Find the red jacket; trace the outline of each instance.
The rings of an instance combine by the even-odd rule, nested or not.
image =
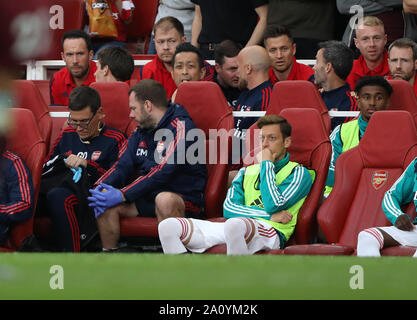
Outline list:
[[[363,56],[362,55],[354,61],[352,69],[346,81],[350,86],[354,90],[357,80],[363,77],[368,76],[376,76],[378,75],[383,76],[387,76],[391,73],[389,72],[388,57],[388,53],[385,51],[383,59],[381,63],[374,69],[369,69]]]
[[[304,64],[298,63],[294,56],[293,61],[293,66],[292,64],[291,70],[286,80],[307,80],[311,81],[314,74],[314,70],[309,66]],[[273,67],[270,67],[269,72],[269,78],[272,84],[279,82],[279,81],[274,72]]]
[[[71,92],[76,86],[76,85],[67,67],[66,67],[55,73],[51,78],[49,85],[50,89],[51,105],[68,105],[68,99]],[[97,69],[95,61],[91,61],[88,75],[86,79],[82,84],[84,86],[89,86],[91,83],[95,82],[95,78],[94,74]]]

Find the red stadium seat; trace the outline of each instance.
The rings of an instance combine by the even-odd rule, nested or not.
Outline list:
[[[417,98],[411,85],[407,82],[403,80],[387,80],[391,85],[393,89],[393,92],[390,98],[390,103],[389,110],[404,110],[409,111],[415,120],[417,125]]]
[[[133,119],[129,117],[130,112],[129,103],[129,85],[124,82],[112,82],[108,83],[94,82],[90,86],[98,91],[100,95],[103,111],[106,116],[103,121],[106,126],[114,128],[124,132],[129,136],[137,124]]]
[[[341,154],[336,163],[334,190],[322,204],[317,215],[317,221],[329,244],[302,245],[290,246],[285,249],[285,254],[353,254],[357,244],[357,234],[366,228],[390,225],[381,208],[381,204],[385,191],[389,189],[409,164],[417,155],[417,132],[415,124],[409,112],[403,111],[382,111],[373,115],[366,131],[358,146]],[[407,210],[411,216],[415,216],[415,211]]]
[[[7,149],[14,153],[18,154],[23,160],[31,172],[35,195],[34,204],[34,211],[35,209],[39,191],[40,181],[44,157],[46,150],[45,143],[39,132],[37,123],[33,114],[30,110],[18,108],[11,108],[10,110],[13,121],[13,127],[7,138]],[[30,220],[20,223],[13,227],[4,247],[0,248],[0,251],[14,251],[18,249],[25,238],[33,233],[33,216]]]
[[[316,87],[311,82],[304,80],[291,80],[289,81],[283,81],[277,82],[274,86],[269,107],[266,114],[279,114],[284,108],[313,108],[318,110],[323,120],[324,126],[327,132],[330,133],[331,124],[331,120],[328,114],[328,110]]]
[[[49,149],[52,130],[52,120],[50,116],[48,107],[43,98],[39,90],[34,83],[30,80],[14,80],[13,84],[14,88],[14,107],[18,107],[23,108],[30,109],[33,113],[38,124],[39,129],[41,136],[44,140],[46,144],[46,149]]]
[[[38,89],[40,93],[46,104],[47,105],[49,106],[50,104],[50,95],[49,80],[32,80],[32,81]]]
[[[62,26],[58,25],[50,28],[50,32],[52,33],[52,40],[51,49],[50,53],[41,58],[48,60],[61,60],[62,45],[61,44],[62,38],[65,32],[74,29],[83,29],[87,21],[87,16],[85,6],[85,0],[67,0],[63,1],[51,0],[51,9],[53,8],[56,10],[52,12],[56,15],[53,18],[51,15],[51,20],[54,22],[62,22]]]
[[[211,82],[199,81],[201,82],[188,82],[180,85],[176,98],[176,103],[183,105],[189,113],[195,124],[199,129],[203,130],[206,137],[206,156],[206,160],[214,156],[216,157],[207,162],[208,178],[205,193],[205,214],[207,218],[212,218],[222,216],[222,206],[227,190],[228,166],[228,161],[231,150],[231,134],[234,128],[234,122],[231,110],[228,106],[227,102],[219,87],[215,83]],[[135,218],[127,218],[121,220],[121,232],[122,236],[139,236],[158,237],[157,218],[151,218],[137,217]],[[223,130],[219,136],[209,135],[209,129]]]
[[[144,44],[143,51],[147,52],[149,44],[150,37],[155,21],[157,13],[159,2],[158,0],[133,0],[135,5],[135,9],[133,12],[133,19],[131,23],[127,25],[126,29],[128,38],[141,39],[145,39]]]

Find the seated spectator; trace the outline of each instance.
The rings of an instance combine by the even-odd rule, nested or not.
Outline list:
[[[206,70],[202,57],[198,49],[189,43],[182,43],[177,47],[174,55],[172,61],[172,77],[177,87],[183,82],[190,81],[199,81],[204,79]],[[177,92],[177,88],[172,96],[171,101],[175,103],[175,99]]]
[[[407,81],[413,88],[417,97],[417,44],[413,41],[409,39],[405,38],[395,40],[388,48],[390,76],[389,79],[401,79]]]
[[[401,210],[403,206],[414,201],[415,205],[417,201],[415,184],[417,180],[417,158],[415,158],[408,166],[404,172],[397,180],[389,190],[385,192],[382,204],[382,208],[386,217],[392,224],[392,226],[380,227],[376,227],[363,230],[358,235],[357,252],[357,256],[362,257],[379,257],[382,249],[388,247],[404,245],[417,247],[417,218],[412,221],[408,214]],[[417,258],[417,249],[412,257]]]
[[[388,45],[396,39],[403,37],[405,28],[402,9],[403,0],[383,0],[373,1],[351,0],[336,0],[337,10],[344,15],[353,15],[347,24],[342,41],[350,47],[352,47],[354,35],[354,24],[358,23],[358,19],[360,15],[365,16],[374,16],[380,19],[384,23],[387,34],[387,43]],[[361,11],[357,11],[359,6]]]
[[[129,52],[125,49],[120,47],[107,47],[100,51],[98,55],[98,59],[96,63],[97,67],[95,74],[96,82],[110,82],[119,81],[128,82],[131,78],[132,74],[134,70],[134,62],[133,58]]]
[[[14,224],[23,222],[29,220],[33,216],[34,197],[34,191],[30,172],[21,158],[17,155],[7,150],[6,150],[1,154],[0,161],[0,246],[4,244],[9,234],[10,229]]]
[[[237,101],[235,111],[266,111],[268,107],[272,91],[273,86],[269,79],[268,72],[270,65],[270,60],[266,51],[263,47],[257,46],[250,46],[241,50],[238,56],[237,63],[238,61],[239,82],[238,86],[240,90],[249,89],[246,91],[242,92]],[[237,172],[236,170],[240,168],[242,164],[242,157],[245,151],[245,141],[246,130],[257,121],[258,117],[235,117],[235,128],[233,142],[232,165],[230,175],[231,180]]]
[[[226,244],[228,255],[250,255],[262,250],[282,249],[294,231],[297,220],[297,215],[312,186],[312,176],[306,168],[295,162],[289,161],[289,154],[287,150],[291,143],[291,126],[285,119],[277,115],[270,115],[258,119],[258,126],[261,130],[262,149],[257,156],[261,163],[242,168],[239,172],[228,191],[223,207],[223,214],[227,222],[214,222],[203,220],[176,218],[170,218],[160,222],[158,227],[161,244],[165,254],[178,254],[187,252],[200,253],[215,245]]]
[[[120,219],[124,217],[157,217],[159,222],[169,217],[188,217],[201,218],[207,174],[205,165],[200,163],[190,164],[186,156],[188,146],[196,142],[185,138],[188,131],[196,127],[183,106],[168,102],[165,90],[159,82],[151,79],[144,79],[131,88],[129,98],[130,102],[131,114],[139,124],[138,128],[130,137],[126,148],[122,151],[116,164],[101,177],[95,184],[96,188],[90,191],[92,196],[88,198],[95,209],[102,245],[104,251],[117,251],[120,234]]]
[[[136,8],[132,0],[105,0],[109,6],[115,26],[117,30],[117,38],[99,37],[94,37],[94,35],[90,34],[92,38],[92,48],[94,52],[94,56],[93,59],[96,60],[100,51],[105,48],[109,46],[114,46],[125,47],[127,39],[126,26],[132,22],[133,14],[133,10]],[[95,3],[103,1],[99,0]]]
[[[93,212],[89,209],[87,200],[89,188],[116,162],[119,152],[125,147],[126,137],[123,132],[104,126],[101,122],[104,116],[101,106],[100,95],[94,88],[84,86],[73,89],[69,99],[69,110],[68,127],[63,130],[54,145],[44,166],[41,184],[41,195],[45,195],[45,199],[40,198],[39,208],[42,213],[51,217],[57,251],[72,252],[80,252],[97,233],[97,228]]]
[[[393,91],[392,87],[385,79],[380,76],[363,77],[358,81],[355,90],[357,97],[357,102],[360,110],[360,114],[358,118],[338,126],[334,129],[330,136],[332,147],[332,154],[325,189],[324,196],[327,197],[333,189],[335,176],[335,165],[338,157],[344,152],[358,145],[360,140],[365,132],[370,119],[375,112],[387,109],[390,103],[390,97]]]
[[[52,105],[68,105],[68,99],[71,92],[74,88],[81,86],[88,86],[95,81],[96,64],[92,61],[93,57],[93,53],[91,45],[91,39],[84,31],[78,30],[70,30],[63,35],[62,42],[63,51],[61,54],[66,66],[51,76],[50,83],[50,97]]]
[[[204,59],[213,60],[215,47],[224,40],[228,39],[241,44],[242,47],[256,45],[261,43],[263,34],[266,26],[268,10],[268,0],[191,0],[195,5],[195,11],[194,20],[192,26],[192,36],[191,43],[195,46],[199,48]]]
[[[238,87],[239,78],[238,73],[237,56],[242,48],[241,45],[236,43],[231,40],[224,40],[217,46],[214,52],[215,66],[215,73],[213,77],[213,81],[217,83],[220,87],[230,106],[236,107],[237,98],[238,98],[242,91]]]
[[[280,26],[268,26],[264,35],[264,45],[271,60],[272,67],[271,65],[269,72],[269,77],[272,84],[285,80],[304,80],[313,81],[313,76],[314,72],[311,67],[297,62],[295,57],[296,51],[296,46],[290,32],[286,27]]]
[[[346,80],[351,88],[355,88],[356,82],[361,78],[367,76],[374,76],[379,75],[384,77],[389,75],[388,54],[385,48],[387,41],[387,35],[385,34],[384,25],[382,21],[376,17],[372,16],[367,16],[359,20],[359,21],[355,28],[356,36],[354,39],[355,45],[361,53],[360,57],[355,60],[351,72]]]
[[[176,18],[168,16],[159,20],[155,25],[153,29],[154,31],[154,41],[157,54],[153,60],[143,66],[140,73],[138,80],[145,79],[153,79],[161,83],[165,89],[169,100],[177,88],[171,74],[172,70],[171,62],[177,46],[185,41],[184,30],[182,23]]]
[[[316,56],[316,63],[314,67],[314,76],[316,84],[321,87],[321,95],[329,111],[359,111],[354,93],[346,82],[346,79],[352,68],[354,58],[352,50],[342,42],[331,40],[325,42],[319,43],[319,49]],[[350,117],[333,117],[331,120],[331,127],[332,131],[336,126],[353,119]]]
[[[189,0],[159,0],[158,12],[154,22],[156,22],[165,17],[170,16],[176,17],[184,26],[184,35],[187,42],[191,42],[191,30],[192,24],[194,17],[194,4]],[[154,33],[152,32],[150,43],[148,50],[148,54],[156,54],[154,39]]]
[[[304,0],[269,0],[267,23],[267,27],[285,26],[289,29],[297,46],[296,59],[313,59],[318,49],[316,45],[320,42],[333,39],[335,38],[335,0],[308,1]]]

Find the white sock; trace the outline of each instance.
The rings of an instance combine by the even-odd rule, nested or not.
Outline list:
[[[250,233],[248,228],[252,228],[250,224],[245,222],[245,220],[240,218],[231,218],[226,220],[224,228],[226,244],[227,246],[227,255],[248,255],[249,253],[248,247],[245,238],[245,234]]]
[[[163,250],[164,254],[179,254],[187,252],[185,247],[180,239],[183,232],[183,226],[177,218],[168,218],[158,223],[158,229],[159,237]]]
[[[417,258],[417,249],[412,257],[414,258]]]
[[[364,257],[380,257],[380,250],[383,248],[384,240],[382,233],[376,228],[369,228],[371,229],[366,229],[362,231],[358,234],[357,256]]]
[[[179,218],[168,218],[159,223],[158,228],[160,241],[163,249],[164,253],[169,254],[178,254],[187,252],[187,248],[190,249],[199,249],[205,247],[205,240],[204,236],[199,229],[191,225],[193,219]]]

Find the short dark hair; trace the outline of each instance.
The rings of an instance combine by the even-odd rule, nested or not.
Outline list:
[[[280,130],[282,135],[284,139],[291,136],[292,128],[288,121],[283,117],[275,114],[271,114],[273,115],[269,115],[261,117],[257,120],[257,125],[260,129],[265,126],[268,125],[278,124],[280,126]]]
[[[242,45],[231,40],[225,40],[215,47],[214,53],[214,57],[215,63],[217,63],[221,66],[223,65],[225,61],[225,57],[231,58],[237,56],[242,48]]]
[[[107,64],[110,70],[115,78],[119,81],[129,81],[134,70],[134,62],[133,58],[129,52],[125,49],[121,47],[115,46],[111,46],[103,49],[98,53],[97,58],[100,64],[102,70]]]
[[[155,24],[153,30],[154,35],[156,31],[156,30],[160,28],[161,27],[165,30],[169,30],[173,28],[179,33],[182,38],[184,35],[184,27],[181,21],[176,18],[172,16],[167,16],[158,20]]]
[[[408,38],[399,38],[401,39],[397,39],[390,44],[388,50],[389,54],[393,47],[404,48],[411,48],[413,55],[413,60],[417,60],[417,43],[412,40]]]
[[[77,111],[82,110],[88,106],[94,114],[101,106],[101,99],[99,94],[97,90],[88,86],[80,86],[75,88],[71,92],[69,97],[68,108],[73,111]]]
[[[364,86],[378,86],[383,88],[389,97],[392,94],[393,90],[392,86],[390,85],[388,81],[381,76],[365,76],[367,77],[360,78],[357,82],[354,90],[358,96],[359,94],[360,96],[360,92]]]
[[[176,48],[176,50],[172,58],[171,65],[174,66],[175,62],[176,55],[179,53],[184,52],[192,52],[196,53],[198,57],[198,61],[200,69],[202,69],[204,66],[204,61],[200,52],[198,48],[187,42],[179,44]]]
[[[343,80],[346,80],[352,69],[353,65],[354,58],[354,54],[352,50],[344,43],[340,41],[331,40],[318,43],[319,49],[323,49],[323,56],[326,63],[331,63],[335,72],[337,76]]]
[[[168,107],[168,102],[167,95],[165,89],[161,83],[153,79],[143,79],[136,84],[132,87],[131,87],[129,91],[129,95],[134,92],[136,100],[143,103],[147,100],[151,101],[154,105],[160,108],[164,109]]]
[[[77,39],[81,38],[85,40],[88,51],[91,51],[92,49],[92,44],[90,36],[85,32],[83,30],[73,29],[75,30],[70,30],[64,33],[61,44],[63,49],[63,47],[64,41],[67,39]]]
[[[294,40],[290,31],[287,27],[280,25],[271,25],[267,27],[264,33],[263,42],[264,40],[264,46],[265,44],[267,39],[270,38],[275,38],[286,35],[289,39],[291,43],[294,43]]]

